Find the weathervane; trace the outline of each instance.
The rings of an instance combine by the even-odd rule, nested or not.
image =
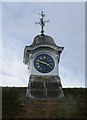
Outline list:
[[[43,11],[38,15],[41,15],[40,21],[39,22],[35,22],[35,24],[39,24],[41,27],[41,34],[44,35],[43,32],[44,34],[44,27],[46,22],[49,22],[49,20],[45,21],[47,20],[44,20],[45,15],[46,16],[43,12]]]

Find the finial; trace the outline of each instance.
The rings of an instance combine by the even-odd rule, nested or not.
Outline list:
[[[46,16],[43,12],[43,11],[38,15],[41,15],[40,21],[39,22],[35,22],[35,24],[39,24],[41,27],[41,35],[44,35],[44,27],[46,22],[49,22],[49,20],[45,21],[47,20],[44,20],[45,15]]]

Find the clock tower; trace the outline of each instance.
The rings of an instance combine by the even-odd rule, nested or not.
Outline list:
[[[59,71],[58,67],[60,59],[60,55],[62,52],[64,48],[64,47],[57,46],[54,41],[52,37],[49,36],[44,34],[44,27],[46,22],[49,22],[44,20],[45,15],[42,11],[40,15],[41,15],[40,21],[35,23],[38,24],[41,26],[41,34],[36,36],[33,41],[33,43],[29,46],[25,46],[24,53],[24,57],[23,61],[27,66],[28,64],[29,74],[29,81],[27,89],[26,96],[27,97],[30,99],[58,99],[65,96],[62,89],[61,80],[59,76]]]

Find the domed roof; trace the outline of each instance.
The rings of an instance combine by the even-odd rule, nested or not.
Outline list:
[[[52,37],[51,37],[47,35],[37,35],[34,39],[32,46],[33,44],[34,46],[38,44],[43,44],[41,43],[49,44],[56,45]]]

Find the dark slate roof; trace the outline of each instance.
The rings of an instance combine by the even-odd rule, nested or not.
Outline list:
[[[32,45],[36,46],[35,45],[44,43],[49,44],[56,45],[52,37],[51,37],[47,35],[37,35],[34,39],[34,40]]]
[[[26,119],[26,118],[30,120],[31,119],[37,119],[41,118],[45,119],[48,118],[50,120],[53,118],[53,119],[66,118],[72,118],[72,120],[75,118],[86,118],[86,120],[87,120],[87,106],[86,108],[87,100],[87,89],[85,88],[63,88],[63,89],[65,96],[66,99],[64,100],[38,100],[28,101],[25,99],[26,87],[24,88],[25,87],[20,88],[16,87],[3,87],[2,90],[2,120],[4,120],[4,118],[12,118],[12,119],[13,120],[13,118],[22,118]]]

